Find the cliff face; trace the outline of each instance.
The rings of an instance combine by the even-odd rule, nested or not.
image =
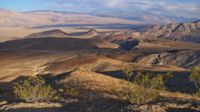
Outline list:
[[[175,24],[176,23],[172,24],[160,25],[156,25],[150,28],[140,35],[144,38],[155,39],[159,38],[163,39],[179,41],[196,42],[200,42],[200,21],[196,21],[196,22],[187,23]]]

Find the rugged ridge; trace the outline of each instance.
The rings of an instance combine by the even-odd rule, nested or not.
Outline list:
[[[141,37],[146,38],[156,39],[158,38],[170,40],[179,41],[196,42],[200,42],[200,21],[196,21],[194,22],[182,23],[178,24],[174,23],[163,25],[156,25],[150,28],[146,31],[141,34]]]

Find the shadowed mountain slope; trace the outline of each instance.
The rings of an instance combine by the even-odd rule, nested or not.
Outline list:
[[[113,44],[103,40],[99,39],[84,39],[66,38],[57,38],[50,37],[46,38],[35,38],[23,39],[10,41],[4,42],[0,44],[0,49],[16,49],[23,50],[21,49],[28,50],[48,50],[61,51],[74,50],[89,49],[106,48],[117,48],[117,45]]]
[[[68,34],[64,32],[63,31],[58,29],[54,29],[54,30],[45,31],[37,33],[34,33],[27,36],[26,38],[35,38],[48,37],[64,37],[68,36]]]

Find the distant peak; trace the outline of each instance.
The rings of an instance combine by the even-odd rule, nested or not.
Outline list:
[[[89,32],[92,31],[98,32],[93,28],[92,27],[89,31]]]
[[[91,29],[86,33],[89,35],[98,35],[98,32],[93,28]]]

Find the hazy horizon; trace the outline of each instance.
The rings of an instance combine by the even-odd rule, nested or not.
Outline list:
[[[22,12],[40,10],[45,10],[60,11],[67,12],[88,13],[93,14],[114,15],[124,15],[122,16],[136,15],[142,13],[148,13],[158,15],[166,15],[178,17],[193,18],[200,18],[200,1],[198,0],[175,0],[177,1],[169,0],[139,0],[141,1],[135,0],[108,0],[110,1],[104,0],[72,0],[74,1],[68,0],[31,0],[27,1],[23,0],[0,0],[0,8],[17,11]]]

